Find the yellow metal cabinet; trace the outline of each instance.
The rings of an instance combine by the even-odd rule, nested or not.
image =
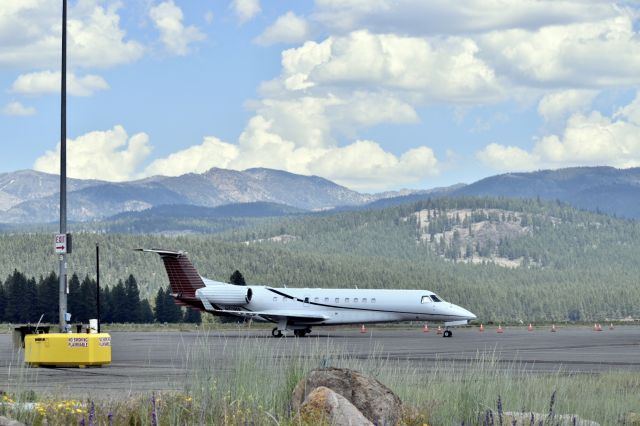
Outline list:
[[[33,334],[25,336],[24,362],[32,366],[76,366],[80,367],[111,364],[111,336],[106,333],[89,334],[77,333],[53,333],[49,334]]]

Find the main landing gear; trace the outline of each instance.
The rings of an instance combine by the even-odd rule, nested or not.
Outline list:
[[[294,329],[293,331],[295,336],[298,337],[304,337],[311,332],[311,328],[307,328],[303,329]],[[272,330],[272,336],[278,338],[283,337],[284,335],[283,331],[279,329],[277,328],[279,327],[274,327]]]
[[[452,331],[447,329],[445,329],[443,333],[443,337],[447,338],[448,337],[452,337]]]

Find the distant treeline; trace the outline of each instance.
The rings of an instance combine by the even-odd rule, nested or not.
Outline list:
[[[124,282],[120,280],[113,288],[106,286],[100,288],[100,318],[102,323],[173,323],[182,322],[201,323],[201,316],[199,311],[191,309],[184,310],[176,305],[170,291],[160,288],[157,293],[153,310],[147,299],[141,299],[136,279],[132,274]],[[57,323],[59,306],[59,277],[53,272],[37,280],[15,270],[4,282],[0,281],[0,322],[17,323],[37,323],[42,316],[42,323]],[[87,276],[81,281],[75,273],[69,281],[69,292],[67,302],[67,311],[72,314],[71,323],[87,323],[89,319],[97,318],[97,282]]]

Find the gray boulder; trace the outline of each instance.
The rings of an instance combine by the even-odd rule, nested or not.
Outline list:
[[[16,420],[11,419],[4,416],[0,416],[0,426],[25,426],[25,424]]]
[[[293,392],[291,406],[293,410],[299,411],[306,398],[315,389],[322,386],[330,389],[344,397],[352,404],[370,421],[379,426],[392,426],[398,424],[402,415],[402,403],[399,397],[383,384],[372,378],[367,377],[356,371],[347,369],[335,368],[325,368],[311,371],[306,378],[301,380],[296,386]]]
[[[322,424],[327,422],[332,425],[349,426],[374,426],[358,409],[345,398],[327,387],[322,386],[316,388],[309,394],[300,407],[300,414],[306,423],[313,424]]]

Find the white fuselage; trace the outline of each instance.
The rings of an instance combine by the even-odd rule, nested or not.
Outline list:
[[[266,286],[252,286],[245,287],[251,289],[252,295],[249,302],[232,309],[247,312],[262,312],[277,313],[291,317],[290,323],[301,325],[327,325],[377,323],[407,321],[429,321],[451,323],[464,322],[475,319],[476,315],[461,307],[442,300],[432,292],[424,290],[339,289],[333,288],[277,288]],[[230,285],[205,279],[208,291],[215,292],[217,287]]]

